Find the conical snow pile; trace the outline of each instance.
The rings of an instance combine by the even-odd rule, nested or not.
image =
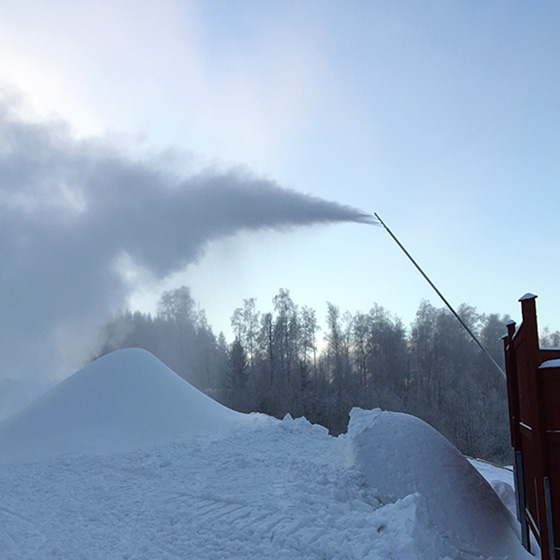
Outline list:
[[[118,453],[166,442],[178,437],[185,438],[223,432],[247,417],[221,405],[196,389],[180,377],[149,352],[138,349],[124,349],[109,354],[91,363],[58,385],[24,409],[0,423],[0,462],[31,461],[66,454],[95,454]]]

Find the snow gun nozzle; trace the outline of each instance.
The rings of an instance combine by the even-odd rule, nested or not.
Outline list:
[[[381,223],[377,216],[373,214],[360,214],[360,215],[356,217],[354,221],[361,223],[378,226],[382,225],[381,224]]]

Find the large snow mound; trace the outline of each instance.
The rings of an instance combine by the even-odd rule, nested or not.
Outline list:
[[[64,454],[95,454],[120,453],[148,446],[167,442],[177,437],[189,437],[219,433],[247,417],[224,407],[196,389],[147,351],[131,348],[114,352],[91,363],[65,380],[21,411],[0,423],[0,462],[33,461]]]
[[[220,405],[191,386],[147,351],[129,349],[115,352],[88,365],[17,414],[0,423],[0,548],[3,558],[33,559],[40,558],[155,558],[163,560],[257,558],[265,560],[377,560],[389,558],[404,560],[524,560],[532,558],[520,545],[511,517],[493,490],[455,448],[427,424],[409,415],[353,409],[348,433],[335,439],[326,429],[288,415],[281,421],[262,415],[242,415]]]
[[[1,558],[24,560],[55,558],[98,560],[114,559],[201,560],[259,559],[270,560],[506,560],[504,555],[481,554],[472,543],[455,547],[446,534],[430,517],[435,506],[449,515],[451,503],[465,519],[475,518],[471,502],[456,504],[452,497],[463,491],[446,487],[452,498],[443,495],[439,504],[433,503],[436,481],[403,498],[392,499],[377,490],[378,484],[387,490],[392,468],[412,481],[431,477],[425,470],[437,464],[437,456],[425,464],[388,462],[376,471],[367,471],[359,464],[345,461],[343,440],[329,436],[326,429],[287,416],[283,421],[251,421],[216,438],[203,436],[112,455],[73,455],[29,463],[0,464],[0,542]],[[379,438],[377,448],[382,455],[393,432]],[[531,557],[525,553],[507,555],[507,560],[526,560]],[[485,533],[488,517],[481,515],[477,529]],[[420,438],[418,444],[427,443],[432,453],[438,453],[438,447]],[[406,426],[400,417],[389,416],[397,425]],[[457,487],[469,482],[469,474],[466,480],[456,479]],[[406,451],[400,446],[395,455],[405,457]],[[407,440],[396,440],[396,446]]]
[[[486,558],[492,556],[521,559],[531,557],[521,545],[517,533],[517,523],[490,485],[460,452],[436,430],[421,420],[408,414],[352,409],[348,435],[342,436],[342,440],[348,447],[351,462],[365,477],[369,485],[375,487],[385,499],[392,501],[416,496],[424,502],[427,516],[427,525],[436,528],[444,540],[456,550]]]

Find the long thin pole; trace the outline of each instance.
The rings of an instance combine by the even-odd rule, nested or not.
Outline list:
[[[505,372],[489,353],[470,329],[435,285],[425,273],[415,260],[398,239],[383,221],[377,213],[373,213],[375,217],[396,243],[421,274],[452,313],[479,347],[499,371],[504,378],[506,377]]]

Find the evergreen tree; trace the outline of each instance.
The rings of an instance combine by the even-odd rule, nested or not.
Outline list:
[[[246,352],[242,344],[240,339],[236,337],[230,348],[228,355],[228,364],[225,382],[226,402],[230,407],[239,411],[250,412],[251,408],[247,393],[248,379],[248,371],[249,369]]]

